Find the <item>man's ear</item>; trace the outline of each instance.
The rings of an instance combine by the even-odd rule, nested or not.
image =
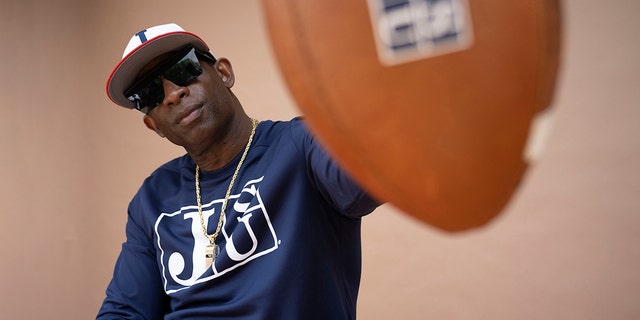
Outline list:
[[[162,132],[157,126],[154,119],[148,115],[144,115],[143,120],[143,121],[147,127],[148,128],[153,131],[157,133],[160,137],[165,138],[165,136]]]
[[[218,58],[214,66],[218,74],[227,88],[231,88],[234,84],[235,78],[231,63],[227,58]]]

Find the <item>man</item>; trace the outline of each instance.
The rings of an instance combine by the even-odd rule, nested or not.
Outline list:
[[[107,94],[117,105],[142,111],[144,124],[159,135],[185,148],[186,154],[163,165],[147,178],[129,205],[126,237],[97,319],[354,319],[361,269],[360,218],[374,210],[378,204],[341,171],[309,133],[300,118],[285,122],[259,121],[249,118],[231,89],[235,81],[231,63],[225,58],[215,58],[203,40],[174,24],[154,26],[135,34],[125,49],[123,57],[108,79]]]

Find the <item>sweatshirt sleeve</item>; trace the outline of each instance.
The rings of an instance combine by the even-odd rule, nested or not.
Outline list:
[[[138,226],[132,217],[130,205],[126,229],[127,240],[123,245],[115,266],[113,277],[106,291],[106,296],[96,318],[101,320],[106,319],[161,319],[168,308],[168,299],[162,286],[162,281],[156,261],[156,256],[151,237]]]
[[[354,218],[358,218],[370,213],[382,203],[372,197],[361,187],[345,172],[338,165],[308,130],[300,118],[297,118],[292,121],[292,135],[302,155],[305,159],[309,178],[328,203],[341,213],[346,216]]]

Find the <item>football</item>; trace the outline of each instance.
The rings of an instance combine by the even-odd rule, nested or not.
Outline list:
[[[539,152],[541,140],[552,111],[551,105],[560,61],[561,39],[561,9],[559,0],[350,0],[318,0],[314,1],[262,0],[272,47],[280,69],[289,89],[311,130],[346,171],[376,197],[391,204],[420,221],[445,231],[460,231],[484,225],[502,211],[520,184],[526,171]]]

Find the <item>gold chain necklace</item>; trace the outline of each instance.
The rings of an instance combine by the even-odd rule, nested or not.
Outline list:
[[[255,119],[251,119],[252,123],[252,130],[245,148],[240,160],[232,177],[223,202],[219,219],[217,225],[216,230],[213,235],[208,234],[203,215],[201,200],[199,174],[200,170],[198,165],[196,163],[195,176],[195,182],[197,206],[203,234],[209,239],[210,244],[206,246],[205,255],[205,260],[207,268],[211,266],[214,260],[220,252],[220,248],[215,242],[216,239],[220,232],[225,215],[226,206],[232,189],[240,169],[244,161],[249,150],[259,121]]]

